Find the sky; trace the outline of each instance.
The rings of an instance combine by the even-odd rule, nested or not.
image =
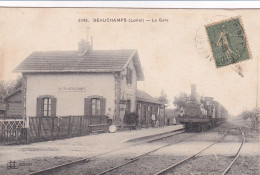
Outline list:
[[[253,109],[256,105],[257,100],[260,101],[257,97],[257,77],[257,59],[260,59],[260,51],[259,47],[260,39],[260,25],[259,20],[260,10],[254,9],[246,10],[190,9],[106,9],[96,8],[90,9],[78,8],[59,8],[61,9],[43,8],[0,8],[0,80],[4,80],[15,79],[19,74],[12,72],[28,55],[34,51],[77,50],[78,40],[86,38],[86,27],[90,28],[89,35],[93,37],[93,48],[97,50],[120,49],[137,49],[142,66],[145,78],[144,82],[138,82],[138,88],[147,92],[153,96],[159,96],[162,89],[165,91],[169,99],[170,107],[173,107],[172,102],[175,96],[182,92],[190,93],[190,84],[196,84],[198,94],[205,96],[211,96],[225,106],[231,115],[235,115],[245,110]],[[246,34],[251,55],[251,59],[237,64],[216,69],[204,26],[211,23],[216,22],[236,16],[240,16],[243,22],[243,26]],[[92,22],[96,18],[103,19],[126,18],[127,22]],[[235,70],[239,65],[242,69],[243,78]],[[78,22],[84,19],[89,22]],[[159,22],[159,19],[165,19],[164,22]],[[140,22],[132,22],[138,18]]]

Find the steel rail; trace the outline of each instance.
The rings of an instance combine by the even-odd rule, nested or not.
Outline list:
[[[59,165],[49,168],[35,172],[28,174],[31,175],[37,175],[44,174],[48,174],[53,171],[56,170],[60,169],[61,168],[69,166],[74,164],[81,163],[89,162],[90,160],[86,158],[87,159],[82,159],[74,161],[60,165]]]
[[[154,140],[159,140],[163,139],[165,138],[170,137],[184,133],[186,133],[185,131],[183,132],[178,133],[176,132],[181,131],[185,129],[177,129],[179,130],[175,130],[173,135],[172,133],[170,136],[168,136],[168,133],[167,136],[160,137],[159,139],[158,138],[150,140],[136,144],[128,146],[127,146],[120,148],[116,149],[103,153],[101,153],[91,157],[89,157],[89,159],[94,160],[95,160],[94,158],[98,157],[114,152],[122,150],[128,148],[140,145],[145,143],[149,143],[153,141]]]
[[[182,134],[187,132],[185,131],[181,132],[180,132],[173,135],[172,134],[167,136],[162,137],[155,139],[153,139],[149,141],[145,142],[146,143],[150,143],[155,142],[159,140],[160,140],[171,137],[177,135]],[[184,130],[184,129],[183,128],[183,130]]]
[[[195,154],[180,161],[160,171],[154,174],[155,175],[162,175],[167,173],[173,169],[177,166],[195,157],[212,146],[217,143],[221,141],[225,136],[230,128],[230,125],[227,130],[224,133],[222,137],[207,147]]]
[[[245,137],[244,133],[240,127],[240,129],[241,133],[243,137],[242,143],[241,144],[236,154],[234,159],[233,160],[229,165],[224,171],[222,174],[222,175],[226,175],[232,166],[235,162],[239,156],[241,151],[241,149],[245,141]]]
[[[224,121],[226,120],[218,122],[217,121],[217,125],[219,125],[227,121]]]
[[[79,163],[84,163],[92,161],[101,156],[114,152],[128,148],[140,145],[146,143],[148,143],[170,137],[184,133],[186,132],[178,132],[183,130],[185,129],[179,129],[172,132],[174,133],[170,135],[168,135],[169,133],[165,136],[163,136],[159,138],[154,139],[143,142],[133,145],[127,146],[117,149],[112,150],[104,153],[97,154],[97,155],[86,158],[81,159],[74,161],[73,161],[59,165],[49,168],[45,169],[30,173],[27,175],[36,175],[45,174],[53,171],[58,170],[61,168],[72,165]]]
[[[116,166],[106,170],[100,173],[96,174],[97,175],[103,175],[114,170],[126,165],[138,160],[142,157],[146,155],[150,154],[157,151],[161,149],[172,145],[180,142],[195,135],[194,133],[192,136],[186,137],[172,143],[168,144],[165,145],[157,148],[145,153],[133,158],[131,158],[131,160]]]

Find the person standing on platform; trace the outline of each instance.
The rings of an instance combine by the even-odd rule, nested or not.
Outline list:
[[[152,123],[153,128],[155,126],[156,118],[154,112],[151,117]]]
[[[176,125],[176,119],[174,115],[173,120],[173,125]]]
[[[159,120],[157,118],[155,125],[156,128],[160,127],[159,126]]]
[[[111,111],[111,108],[108,108],[108,112],[109,111],[107,115],[106,113],[107,119],[107,123],[108,125],[112,125],[113,115]]]

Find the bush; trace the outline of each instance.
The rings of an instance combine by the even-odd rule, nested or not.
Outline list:
[[[138,115],[135,113],[128,113],[124,115],[124,117],[123,122],[128,125],[137,125],[138,123]]]

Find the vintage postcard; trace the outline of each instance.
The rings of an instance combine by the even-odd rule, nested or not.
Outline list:
[[[252,175],[260,173],[259,162],[259,116],[260,48],[260,25],[259,21],[260,9],[167,9],[89,8],[7,8],[1,7],[0,12],[0,174],[34,175],[39,174],[76,174],[97,175],[106,174],[117,175],[206,174],[217,175],[221,174]]]

